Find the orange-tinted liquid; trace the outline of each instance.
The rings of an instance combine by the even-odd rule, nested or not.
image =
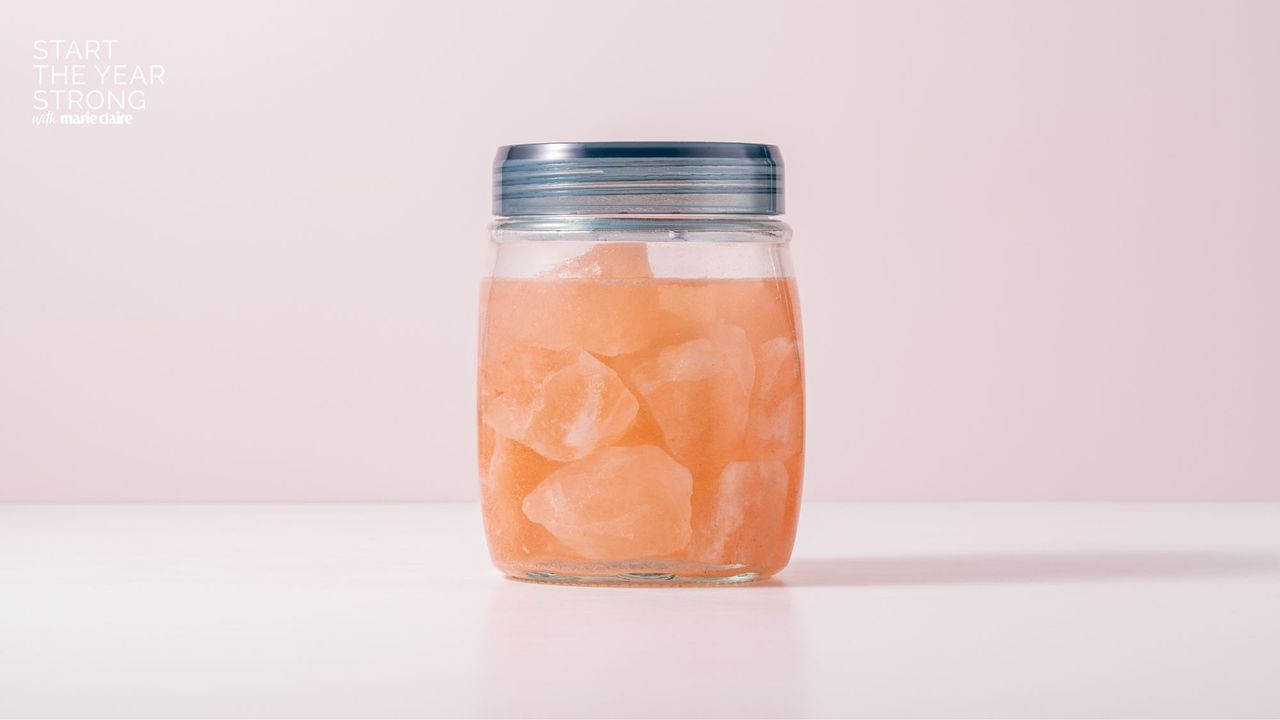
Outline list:
[[[602,245],[540,278],[490,280],[484,285],[479,394],[480,447],[483,505],[490,549],[497,566],[515,577],[608,581],[622,576],[669,575],[671,580],[768,577],[786,565],[794,537],[803,464],[804,396],[795,289],[790,279],[681,280],[652,278],[641,244]]]

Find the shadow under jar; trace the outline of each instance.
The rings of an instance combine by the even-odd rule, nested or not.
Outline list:
[[[794,540],[803,472],[804,396],[800,323],[788,249],[791,228],[774,217],[783,211],[782,164],[778,148],[754,143],[574,143],[519,145],[500,148],[495,165],[492,273],[483,284],[478,392],[480,473],[487,538],[495,565],[516,579],[561,583],[635,585],[732,584],[767,578],[787,565]]]

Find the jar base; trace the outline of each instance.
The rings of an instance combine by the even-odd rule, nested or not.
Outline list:
[[[754,572],[743,572],[726,576],[693,576],[662,572],[629,572],[610,575],[606,574],[564,574],[548,571],[528,571],[522,574],[508,574],[508,579],[524,582],[546,584],[615,587],[681,587],[704,586],[727,586],[747,584],[761,581],[770,577]]]

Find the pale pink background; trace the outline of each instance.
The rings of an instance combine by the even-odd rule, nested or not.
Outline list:
[[[473,395],[476,284],[483,268],[491,154],[500,143],[576,139],[717,139],[779,143],[788,159],[788,206],[805,315],[810,389],[809,499],[1280,499],[1280,41],[1280,3],[468,3],[15,3],[0,26],[0,501],[454,500],[475,498]],[[150,106],[133,128],[32,128],[32,40],[115,38],[120,61],[165,64],[168,84],[149,93]]]

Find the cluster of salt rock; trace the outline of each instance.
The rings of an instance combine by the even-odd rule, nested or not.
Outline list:
[[[626,246],[600,246],[545,278],[491,282],[487,295],[481,394],[482,449],[487,517],[494,552],[532,552],[521,532],[522,520],[542,527],[559,545],[550,549],[596,562],[675,556],[691,562],[720,565],[761,563],[789,549],[788,515],[798,492],[803,438],[803,396],[800,353],[786,281],[741,280],[701,282],[652,279],[642,257]],[[752,308],[742,297],[765,298]]]

